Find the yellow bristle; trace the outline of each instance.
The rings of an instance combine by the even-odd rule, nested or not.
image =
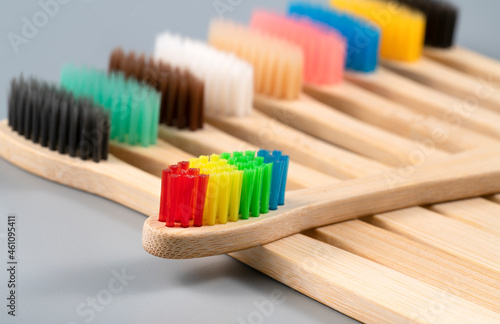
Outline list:
[[[374,0],[331,0],[331,5],[337,8],[365,18],[378,25],[382,29],[381,40],[381,57],[388,59],[410,62],[418,60],[421,57],[424,43],[426,18],[424,14],[394,1]]]
[[[236,222],[239,218],[239,208],[241,196],[241,191],[243,175],[243,171],[236,170],[231,173],[232,180],[231,181],[231,194],[229,212],[229,216],[228,221]]]
[[[200,173],[209,175],[209,180],[205,204],[203,220],[203,225],[214,225],[217,223],[224,224],[228,221],[237,221],[239,218],[239,209],[243,171],[239,171],[235,165],[229,165],[227,159],[221,159],[219,155],[214,154],[210,156],[201,156],[197,159],[191,159],[189,163],[195,165],[200,169]]]
[[[301,91],[303,70],[303,54],[300,48],[290,43],[231,22],[220,20],[215,20],[211,23],[208,40],[211,45],[221,50],[233,53],[239,57],[251,63],[254,67],[254,74],[255,90],[257,93],[282,99],[296,99]]]
[[[229,172],[220,172],[219,187],[219,199],[218,212],[217,214],[219,223],[226,224],[228,219],[228,214],[230,202],[231,178]]]
[[[189,168],[199,168],[200,164],[200,160],[197,158],[191,158],[193,159],[189,159]]]
[[[217,211],[219,199],[219,181],[220,175],[216,173],[210,172],[207,193],[205,202],[205,206],[203,218],[203,224],[210,225],[215,225],[216,223]]]

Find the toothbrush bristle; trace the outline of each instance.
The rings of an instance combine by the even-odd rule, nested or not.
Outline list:
[[[73,157],[79,157],[83,160],[91,159],[96,162],[107,159],[109,140],[109,114],[100,106],[85,98],[75,99],[72,93],[48,84],[34,79],[27,80],[21,79],[12,80],[9,96],[9,108],[8,123],[13,130],[27,139],[46,147],[53,151],[57,151],[61,154],[67,154]]]
[[[170,166],[162,174],[162,183],[159,218],[159,222],[165,222],[167,227],[179,226],[183,227],[222,224],[252,217],[257,217],[261,214],[268,213],[269,209],[274,210],[284,203],[284,196],[287,178],[289,157],[278,151],[272,152],[261,150],[256,155],[254,151],[223,153],[219,155],[202,156]]]
[[[313,21],[305,17],[288,17],[261,10],[253,12],[250,24],[252,29],[258,30],[283,39],[297,45],[303,50],[304,56],[304,81],[310,83],[324,85],[336,84],[342,81],[346,55],[346,45],[344,37],[336,31],[323,24],[314,23]]]
[[[116,48],[112,53],[110,57],[109,68],[109,72],[123,72],[127,78],[134,78],[135,80],[144,82],[162,93],[160,118],[160,122],[170,126],[174,126],[181,129],[187,127],[192,130],[202,128],[203,124],[203,97],[204,87],[203,83],[190,72],[184,69],[172,68],[169,64],[155,61],[151,58],[146,58],[144,54],[138,56],[132,51],[127,54],[120,48]]]
[[[111,122],[111,131],[110,138],[121,142],[125,142],[131,145],[137,145],[148,146],[156,143],[159,121],[160,95],[154,88],[126,77],[120,72],[108,75],[106,72],[94,69],[65,65],[62,70],[61,77],[61,86],[66,89],[72,91],[76,97],[90,97],[109,111]]]
[[[417,60],[421,57],[423,49],[424,41],[426,19],[423,13],[406,6],[393,0],[389,1],[383,0],[331,0],[332,6],[338,9],[343,10],[367,19],[380,27],[382,31],[381,50],[380,54],[382,58],[408,62],[412,62]]]
[[[347,42],[346,65],[346,69],[362,72],[372,72],[376,70],[378,63],[380,36],[380,31],[378,27],[368,21],[342,11],[338,11],[322,5],[305,2],[294,2],[289,5],[288,12],[290,16],[302,16],[307,17],[317,22],[325,24],[338,31],[345,37]]]
[[[208,40],[209,44],[223,51],[230,52],[247,61],[254,67],[255,91],[257,93],[277,98],[290,100],[298,98],[302,86],[303,68],[303,55],[300,48],[290,43],[229,21],[218,19],[211,22],[209,31]]]
[[[427,19],[426,23],[425,44],[429,46],[441,48],[448,48],[452,46],[454,41],[454,36],[458,14],[458,9],[450,2],[442,0],[395,0],[401,3],[423,12]]]
[[[248,63],[231,54],[213,48],[202,42],[185,38],[167,32],[157,36],[154,55],[155,59],[169,64],[173,67],[188,70],[205,83],[204,101],[205,113],[211,115],[234,116],[246,116],[251,112],[253,101],[253,69]]]

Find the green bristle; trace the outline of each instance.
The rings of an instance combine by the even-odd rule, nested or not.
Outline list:
[[[255,169],[252,168],[252,166],[248,166],[244,170],[241,199],[240,204],[240,219],[248,219],[249,217],[251,200],[253,195],[255,179]]]
[[[66,65],[62,68],[61,81],[62,87],[72,91],[77,97],[84,96],[90,96],[98,103],[104,106],[110,113],[112,127],[110,137],[115,140],[133,145],[147,146],[156,143],[159,122],[160,94],[155,90],[147,85],[125,77],[122,73],[114,73],[109,75],[102,71]]]
[[[263,180],[264,166],[260,165],[255,168],[256,173],[255,176],[255,181],[253,193],[252,198],[251,209],[251,213],[252,217],[258,217],[260,214],[260,209],[261,197]]]
[[[224,153],[220,154],[220,158],[223,159],[228,160],[228,162],[231,157],[231,154],[227,152],[222,152]]]
[[[263,183],[262,187],[260,213],[265,214],[269,212],[269,206],[270,192],[271,186],[272,172],[273,164],[271,163],[266,163],[268,164],[264,164],[263,177]]]

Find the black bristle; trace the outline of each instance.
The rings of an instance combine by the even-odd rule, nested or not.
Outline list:
[[[81,132],[80,140],[78,146],[79,155],[82,160],[87,160],[91,152],[90,137],[89,138],[91,123],[91,112],[87,102],[82,100],[81,116],[79,129],[83,132]]]
[[[101,118],[100,109],[94,107],[91,111],[91,146],[92,160],[95,162],[99,162],[101,158],[102,133],[100,128],[100,124]]]
[[[45,94],[43,102],[43,106],[41,107],[40,122],[40,143],[43,147],[47,147],[48,146],[49,138],[49,123],[51,114],[52,106],[52,100],[53,96],[50,92]]]
[[[16,109],[16,124],[14,130],[18,132],[20,135],[24,135],[24,119],[23,117],[26,104],[29,93],[28,89],[25,83],[22,80],[21,87],[19,96],[19,100]]]
[[[79,129],[78,125],[79,125],[80,107],[75,100],[73,96],[69,102],[69,114],[68,147],[68,154],[74,158],[77,154],[77,144],[79,140]]]
[[[69,125],[68,120],[69,116],[68,109],[68,96],[64,95],[61,99],[59,110],[59,119],[58,142],[58,152],[61,154],[65,154],[67,151],[68,128]]]
[[[11,81],[11,88],[9,94],[9,124],[13,130],[28,139],[52,150],[58,150],[62,155],[67,153],[71,156],[79,156],[85,160],[91,158],[96,162],[107,158],[109,141],[109,114],[103,108],[96,105],[93,101],[86,99],[81,99],[77,102],[72,94],[53,86],[33,79],[25,80],[21,79]]]
[[[52,106],[49,123],[49,149],[55,151],[57,148],[58,140],[59,124],[60,104],[61,100],[61,96],[56,94],[52,99]]]
[[[40,128],[41,118],[40,113],[41,113],[40,109],[37,109],[37,107],[43,107],[43,97],[40,91],[39,93],[34,93],[32,99],[31,97],[32,111],[32,140],[34,143],[38,143],[40,139]]]
[[[396,1],[423,12],[426,16],[426,24],[425,45],[440,48],[448,48],[453,46],[455,32],[458,16],[458,9],[452,4],[443,0],[388,0],[391,1]]]
[[[36,89],[28,89],[28,95],[26,99],[25,105],[24,116],[24,124],[23,128],[24,132],[24,137],[29,140],[31,139],[32,131],[32,123],[33,105],[34,107],[33,100],[34,96],[35,98],[36,92],[37,94]]]
[[[15,104],[17,100],[18,94],[18,89],[17,83],[15,79],[11,79],[11,86],[9,94],[8,105],[8,126],[13,127],[15,123],[15,115],[16,109]]]
[[[101,121],[102,137],[101,154],[101,158],[105,160],[107,159],[109,151],[109,146],[110,126],[110,122],[109,113],[103,109],[101,109]]]

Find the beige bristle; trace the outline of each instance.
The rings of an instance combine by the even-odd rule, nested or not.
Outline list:
[[[251,30],[241,25],[231,22],[223,20],[213,20],[210,26],[208,41],[213,46],[224,51],[232,52],[239,57],[247,61],[254,66],[255,91],[260,94],[282,99],[296,99],[301,91],[303,70],[303,55],[300,48],[290,43],[268,35],[258,31]]]

